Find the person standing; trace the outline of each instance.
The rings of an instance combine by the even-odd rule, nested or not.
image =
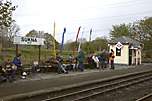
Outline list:
[[[83,65],[85,58],[85,56],[83,51],[81,50],[80,50],[77,57],[78,65],[78,69],[81,69],[79,70],[83,72],[84,70],[84,63]]]
[[[112,48],[110,54],[109,58],[111,66],[111,69],[115,70],[114,69],[114,59],[115,57],[113,49]]]

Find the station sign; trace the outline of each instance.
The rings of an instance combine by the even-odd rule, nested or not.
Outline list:
[[[14,44],[28,45],[44,45],[44,43],[45,39],[41,38],[31,37],[26,37],[22,36],[24,37],[20,36],[15,36],[14,39]]]
[[[121,49],[123,46],[119,41],[116,45],[116,48]]]

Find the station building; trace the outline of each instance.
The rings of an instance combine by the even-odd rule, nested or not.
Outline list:
[[[123,36],[118,38],[112,39],[108,42],[108,45],[110,50],[113,49],[114,51],[115,58],[114,61],[115,64],[131,65],[140,65],[141,63],[141,53],[143,45],[144,44],[142,44],[138,41],[137,41],[125,36]]]

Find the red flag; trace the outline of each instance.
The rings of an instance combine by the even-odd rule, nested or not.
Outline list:
[[[81,27],[81,25],[78,29],[77,35],[76,38],[76,43],[79,35],[79,34]]]

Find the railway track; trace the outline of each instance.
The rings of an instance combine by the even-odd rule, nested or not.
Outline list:
[[[6,100],[10,101],[90,101],[88,100],[93,99],[98,96],[104,96],[104,95],[123,88],[127,88],[127,87],[135,85],[140,83],[145,82],[149,80],[152,80],[152,71],[144,71],[142,72],[138,72],[134,73],[126,74],[122,76],[113,77],[108,79],[102,80],[97,80],[85,83],[84,83],[77,85],[73,85],[56,90],[45,93],[43,93],[36,95],[26,96],[21,98],[9,99]]]
[[[137,101],[152,101],[152,93],[148,94],[136,100]]]

